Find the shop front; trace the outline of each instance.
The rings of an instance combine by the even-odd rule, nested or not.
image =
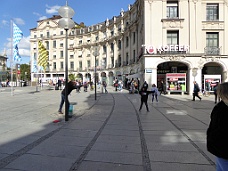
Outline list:
[[[166,76],[166,91],[168,94],[172,93],[176,93],[178,92],[182,94],[184,94],[186,91],[186,73],[167,73]]]

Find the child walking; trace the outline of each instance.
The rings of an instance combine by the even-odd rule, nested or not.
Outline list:
[[[157,97],[159,92],[158,89],[154,83],[152,86],[151,93],[152,91],[152,104],[154,100],[154,96],[155,98],[158,103],[158,98]]]

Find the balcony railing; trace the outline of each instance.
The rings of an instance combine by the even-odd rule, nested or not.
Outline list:
[[[212,46],[210,47],[205,47],[204,50],[205,55],[220,55],[220,53],[221,47]]]

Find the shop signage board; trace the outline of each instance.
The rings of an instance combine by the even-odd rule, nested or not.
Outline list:
[[[181,91],[185,92],[186,90],[186,73],[167,73],[166,76],[166,86],[168,87],[166,87],[168,91]]]

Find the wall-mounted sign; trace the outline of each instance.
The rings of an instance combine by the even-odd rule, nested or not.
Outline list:
[[[154,54],[166,52],[188,52],[189,50],[189,46],[187,45],[168,45],[160,46],[156,47],[152,45],[142,45],[143,48],[144,46],[144,54],[148,53],[149,54]]]
[[[148,73],[152,73],[152,69],[145,69],[145,72]]]

